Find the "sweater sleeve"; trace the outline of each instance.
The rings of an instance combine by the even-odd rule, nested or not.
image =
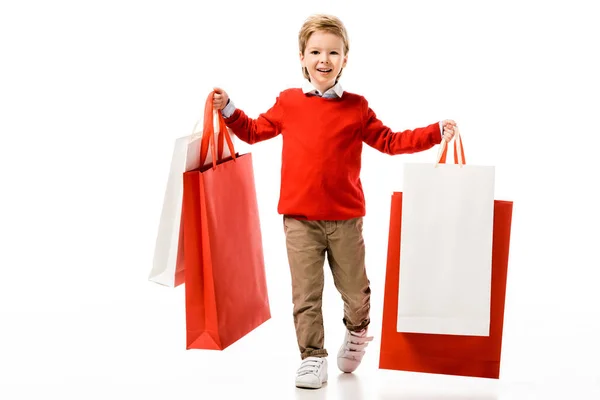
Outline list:
[[[368,105],[366,99],[363,99],[362,109],[363,121],[363,141],[375,149],[387,154],[392,155],[407,153],[411,153],[428,150],[435,145],[440,143],[442,138],[438,121],[425,127],[395,132],[385,125],[379,120],[374,112]]]
[[[237,108],[229,118],[225,118],[225,123],[234,133],[238,138],[247,143],[252,144],[272,138],[280,134],[282,129],[283,113],[283,109],[281,103],[281,93],[275,103],[269,110],[261,114],[255,119],[248,117],[241,109]]]

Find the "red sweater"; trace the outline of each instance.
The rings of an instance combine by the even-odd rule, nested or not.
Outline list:
[[[302,89],[289,89],[280,93],[274,106],[256,119],[249,118],[240,108],[225,120],[228,127],[243,141],[251,144],[272,138],[282,133],[283,139],[281,181],[278,213],[309,220],[344,220],[365,216],[365,200],[360,179],[362,146],[363,142],[380,151],[391,155],[424,151],[441,142],[440,128],[437,122],[426,127],[395,133],[378,119],[363,96],[345,92],[341,98],[325,98],[303,94]]]

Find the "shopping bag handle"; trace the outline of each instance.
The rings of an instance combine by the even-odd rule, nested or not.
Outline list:
[[[460,132],[456,125],[454,128],[455,133],[454,138],[454,164],[459,164],[461,167],[466,164],[462,139]],[[436,166],[441,163],[446,163],[447,151],[448,150],[446,141],[443,139],[440,148],[437,159]]]
[[[202,138],[200,146],[200,166],[204,165],[208,155],[208,148],[211,147],[213,159],[213,169],[215,169],[218,161],[222,160],[223,156],[224,141],[226,141],[232,158],[236,160],[236,155],[233,143],[221,112],[213,109],[213,97],[214,91],[211,91],[205,103],[203,125],[203,129],[200,133],[195,134],[199,121],[196,122],[190,140],[194,140],[198,137]],[[215,133],[217,136],[217,146],[214,145],[214,139]]]

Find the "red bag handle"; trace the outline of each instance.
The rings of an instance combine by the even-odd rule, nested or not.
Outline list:
[[[226,141],[232,157],[235,161],[236,158],[235,151],[231,137],[220,110],[213,110],[213,97],[214,91],[211,91],[205,103],[204,120],[200,152],[200,166],[203,166],[207,158],[209,145],[211,145],[213,160],[213,169],[215,169],[218,161],[222,159],[223,154],[224,140]],[[214,141],[215,129],[215,118],[219,124],[217,126],[218,142],[216,147]],[[217,154],[217,148],[218,146],[218,157]]]
[[[458,164],[461,166],[466,164],[466,161],[464,153],[464,149],[460,132],[457,126],[455,126],[454,147],[454,164]],[[436,164],[442,163],[446,163],[447,151],[448,150],[446,141],[442,140],[441,146],[438,155],[438,160]]]

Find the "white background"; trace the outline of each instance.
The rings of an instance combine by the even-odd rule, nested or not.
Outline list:
[[[0,398],[123,398],[130,396],[167,399],[259,398],[274,394],[277,398],[484,399],[533,398],[598,398],[600,390],[600,335],[598,151],[600,140],[599,16],[593,1],[400,1],[271,1],[12,1],[0,4]],[[281,138],[250,146],[239,144],[237,151],[253,153],[273,319],[224,352],[185,350],[184,288],[169,289],[147,281],[174,141],[190,133],[213,86],[224,87],[238,106],[254,117],[271,106],[280,90],[302,84],[296,36],[305,17],[316,12],[334,13],[344,21],[350,34],[350,57],[342,82],[346,90],[364,95],[381,120],[396,131],[426,125],[445,118],[456,119],[462,131],[467,163],[496,166],[496,198],[514,202],[501,377],[496,381],[377,370],[391,192],[401,191],[404,162],[434,162],[437,149],[411,155],[391,157],[365,147],[362,178],[367,200],[365,227],[368,269],[373,291],[371,332],[375,337],[363,364],[353,377],[337,376],[334,356],[343,337],[341,301],[327,275],[324,305],[327,347],[330,353],[330,383],[321,391],[296,391],[292,381],[299,362],[292,322],[289,277],[281,220],[277,212]]]

